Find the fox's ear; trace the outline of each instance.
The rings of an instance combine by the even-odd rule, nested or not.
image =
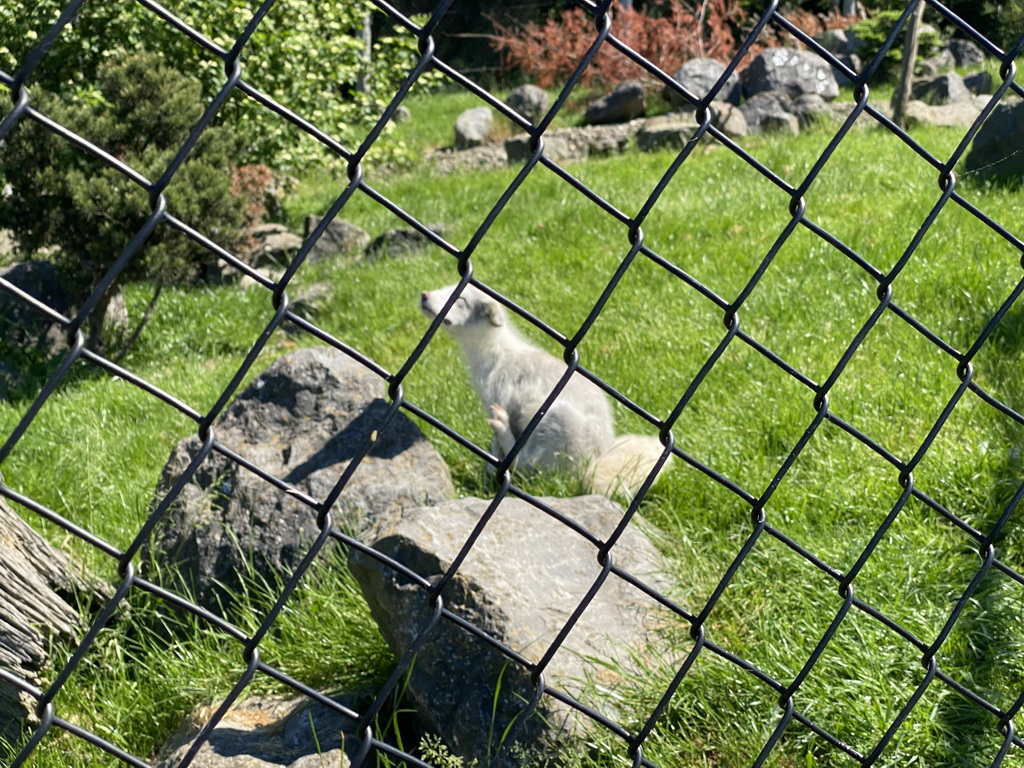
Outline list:
[[[486,316],[493,326],[501,326],[505,324],[505,315],[503,307],[497,302],[489,299],[486,308]]]

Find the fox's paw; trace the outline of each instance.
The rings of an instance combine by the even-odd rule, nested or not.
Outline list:
[[[505,409],[498,404],[491,404],[490,410],[493,417],[489,421],[494,433],[495,443],[500,450],[501,457],[511,452],[514,446],[516,438],[512,431],[509,415]]]
[[[492,417],[489,422],[493,429],[498,433],[510,431],[510,421],[507,411],[500,405],[495,403],[490,406]]]

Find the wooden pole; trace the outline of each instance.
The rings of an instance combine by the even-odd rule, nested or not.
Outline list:
[[[893,97],[893,121],[901,128],[905,128],[906,108],[910,98],[918,48],[918,38],[925,5],[924,0],[919,0],[918,4],[910,18],[904,39],[900,79]]]
[[[365,93],[369,92],[369,84],[368,80],[370,67],[372,58],[372,18],[370,10],[364,12],[360,33],[362,44],[362,49],[360,53],[362,64],[356,84],[356,89],[358,92]]]

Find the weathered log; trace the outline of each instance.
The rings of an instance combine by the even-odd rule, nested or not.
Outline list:
[[[83,585],[68,556],[51,545],[0,498],[0,667],[31,684],[37,684],[53,643],[72,640],[78,633],[79,613],[72,603],[74,592]],[[12,741],[18,738],[22,725],[31,715],[33,700],[13,686],[0,682],[0,736]]]

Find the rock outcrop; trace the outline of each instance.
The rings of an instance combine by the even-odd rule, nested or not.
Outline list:
[[[280,358],[243,390],[213,427],[218,443],[319,502],[328,496],[354,457],[372,440],[372,447],[349,480],[333,510],[334,525],[360,530],[379,516],[406,507],[441,501],[453,494],[449,469],[412,420],[398,412],[386,428],[381,424],[389,408],[381,379],[337,350],[314,346]],[[157,529],[152,554],[162,563],[178,566],[181,580],[174,585],[191,593],[199,604],[212,609],[229,606],[249,573],[270,583],[291,573],[318,534],[316,510],[219,453],[212,452],[188,482]],[[173,485],[200,448],[198,437],[188,437],[175,447],[163,472],[158,499]]]
[[[504,498],[442,595],[444,608],[533,664],[538,663],[603,571],[595,544],[525,501]],[[517,717],[534,692],[530,671],[487,641],[442,617],[429,631],[418,651],[406,688],[423,730],[440,735],[456,755],[485,764],[489,749],[493,757],[499,745],[497,738]],[[545,683],[593,705],[594,688],[614,688],[633,660],[644,654],[651,631],[653,601],[621,578],[610,574],[543,671]],[[468,498],[405,511],[376,527],[368,538],[374,549],[432,583],[446,571],[459,554],[490,502]],[[348,560],[381,631],[396,656],[404,654],[431,623],[435,613],[427,589],[381,561],[353,549]],[[540,750],[539,760],[560,748],[577,749],[585,727],[570,708],[551,697],[542,696],[536,713],[522,723],[522,744]],[[631,523],[611,552],[616,565],[663,592],[665,568],[652,542]],[[624,515],[621,507],[600,495],[565,499],[541,499],[598,537],[608,538]],[[513,751],[509,765],[533,764]]]

